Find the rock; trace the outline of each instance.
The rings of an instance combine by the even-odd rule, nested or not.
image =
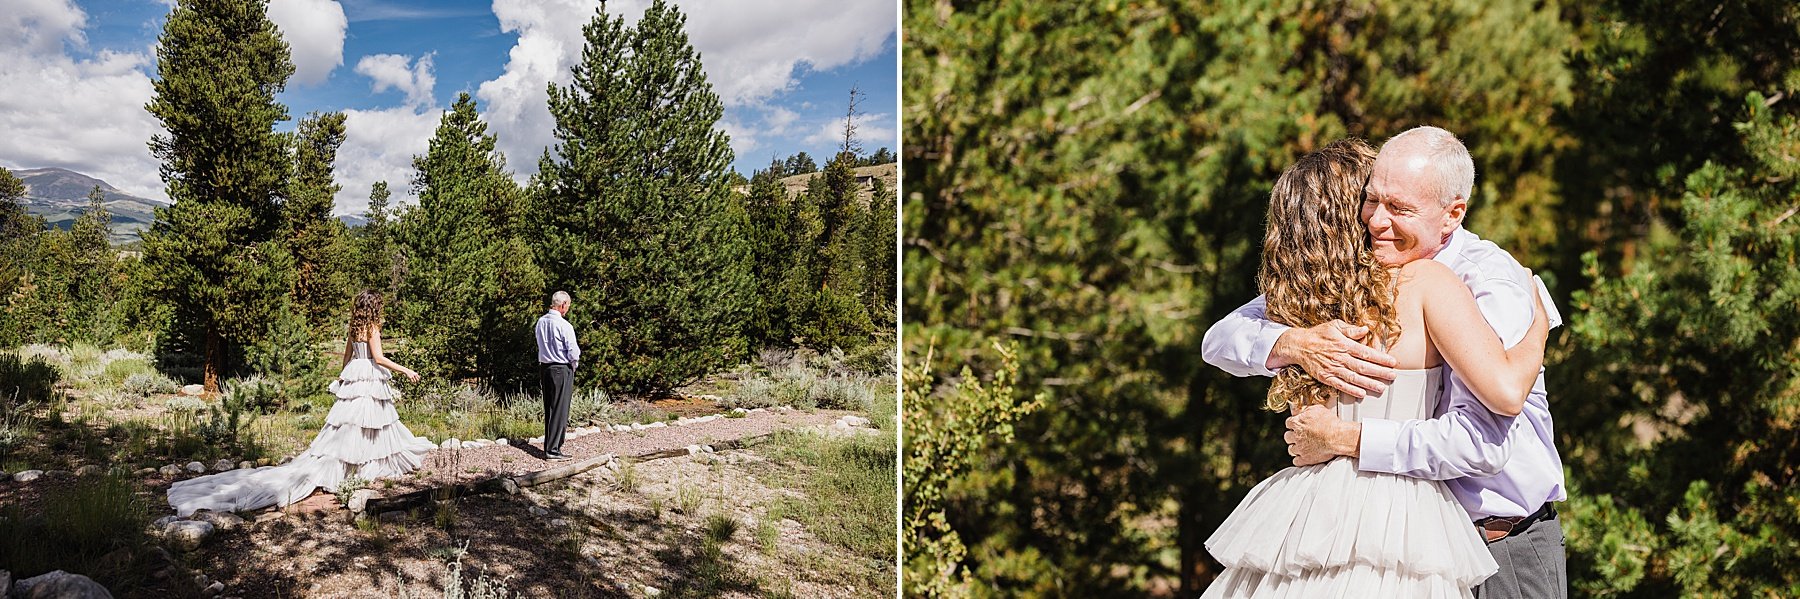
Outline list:
[[[209,577],[203,574],[195,574],[194,581],[195,586],[205,587],[210,581]]]
[[[135,474],[140,477],[146,477],[157,473],[157,469],[153,468],[143,468],[136,471]]]
[[[651,597],[655,597],[660,595],[662,591],[656,587],[643,584],[642,589],[645,595]]]
[[[376,491],[368,489],[360,489],[353,492],[350,497],[346,506],[351,513],[363,513],[366,509],[368,500],[378,497],[380,496]]]
[[[233,513],[227,512],[216,512],[208,510],[204,510],[195,513],[192,519],[213,524],[217,529],[229,531],[235,530],[244,525],[247,521],[243,518]]]
[[[39,479],[45,473],[41,470],[24,470],[13,475],[12,480],[19,482],[28,482]]]
[[[24,599],[88,599],[103,598],[110,599],[114,596],[103,586],[85,576],[57,570],[39,576],[19,581],[9,596]]]
[[[741,414],[748,414],[750,410],[740,407],[738,407],[731,410],[732,413]]]
[[[481,446],[487,446],[495,444],[495,441],[487,439],[479,439],[474,441]]]
[[[234,466],[232,462],[226,459],[220,459],[212,465],[212,470],[216,472],[220,472],[232,470]]]
[[[171,464],[164,466],[159,469],[160,474],[167,476],[177,476],[181,474],[182,470],[180,466]]]
[[[183,469],[192,473],[202,473],[206,470],[205,465],[198,461],[191,461],[184,466]]]
[[[839,419],[839,421],[853,427],[866,427],[870,425],[870,419],[858,416],[848,415]]]
[[[569,521],[565,519],[558,518],[550,521],[550,524],[555,527],[569,527]]]
[[[63,470],[49,470],[44,472],[44,477],[49,478],[70,478],[74,475],[71,472]]]
[[[180,394],[188,396],[200,396],[204,394],[204,385],[198,384],[192,384],[181,387]]]
[[[697,454],[703,453],[704,449],[699,445],[689,445],[685,447],[687,454],[691,456]]]
[[[254,520],[255,523],[260,524],[284,518],[286,514],[280,511],[271,511],[257,515]]]
[[[461,441],[453,437],[444,440],[440,445],[441,448],[448,449],[454,449],[461,446]]]
[[[169,524],[182,520],[181,516],[171,515],[158,518],[151,525],[159,531],[166,529]]]
[[[203,592],[207,597],[215,596],[223,592],[225,586],[223,582],[215,581],[206,587]]]
[[[265,458],[259,458],[256,462],[256,466],[267,466],[272,464],[273,462],[271,458]]]
[[[100,466],[91,464],[81,466],[74,471],[75,475],[79,477],[89,476],[97,474],[101,472]]]
[[[472,449],[477,447],[480,445],[474,441],[463,441],[461,444],[461,448],[466,449]]]
[[[494,441],[494,444],[499,445],[510,445],[509,439],[505,438],[499,438]]]
[[[529,511],[532,515],[541,517],[549,514],[548,510],[542,507],[533,505],[529,509]]]
[[[714,447],[710,445],[706,445],[701,447],[705,452],[710,453],[714,453],[715,451]]]
[[[165,536],[181,550],[192,550],[197,548],[215,532],[215,526],[209,522],[189,520],[170,523],[165,530]]]
[[[750,409],[747,413],[762,413],[768,411],[764,408],[759,408]]]
[[[240,461],[237,465],[237,469],[248,469],[254,467],[253,462],[246,460]]]
[[[647,428],[662,428],[668,426],[663,422],[655,422],[649,423],[644,426]]]
[[[538,437],[533,437],[528,440],[529,443],[537,444],[541,444],[544,440],[544,436],[536,436]]]

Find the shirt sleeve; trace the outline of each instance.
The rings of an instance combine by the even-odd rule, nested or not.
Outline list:
[[[572,325],[564,323],[560,330],[560,335],[566,354],[571,365],[579,362],[581,352],[576,339]]]
[[[1209,328],[1203,339],[1202,356],[1205,362],[1238,377],[1257,376],[1274,376],[1275,372],[1266,367],[1274,344],[1289,327],[1266,319],[1266,299],[1261,295],[1235,310]]]

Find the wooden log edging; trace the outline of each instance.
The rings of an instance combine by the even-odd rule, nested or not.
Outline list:
[[[607,453],[543,470],[516,475],[502,475],[482,480],[418,490],[391,497],[372,497],[365,502],[363,511],[352,516],[373,516],[384,512],[408,509],[430,504],[434,500],[502,492],[515,495],[522,489],[572,477],[619,459]],[[772,437],[777,433],[766,433],[710,444],[714,451],[722,449],[738,449],[759,443]],[[690,455],[690,450],[684,447],[642,453],[623,458],[638,462]]]

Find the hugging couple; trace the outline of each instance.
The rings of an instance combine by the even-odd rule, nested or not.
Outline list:
[[[1567,499],[1543,382],[1543,352],[1548,328],[1562,324],[1541,281],[1503,250],[1462,227],[1475,177],[1467,148],[1445,129],[1421,126],[1390,138],[1378,152],[1359,139],[1340,140],[1303,157],[1284,171],[1272,189],[1258,283],[1263,295],[1214,324],[1204,337],[1204,360],[1236,376],[1273,376],[1266,407],[1291,412],[1284,437],[1294,464],[1256,485],[1205,544],[1226,568],[1203,597],[1567,597],[1563,534],[1553,503]]]

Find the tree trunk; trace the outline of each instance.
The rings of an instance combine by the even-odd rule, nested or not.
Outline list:
[[[214,325],[208,325],[206,334],[205,347],[205,358],[203,382],[205,393],[209,395],[215,395],[219,393],[219,376],[223,358],[221,349],[222,341]]]

